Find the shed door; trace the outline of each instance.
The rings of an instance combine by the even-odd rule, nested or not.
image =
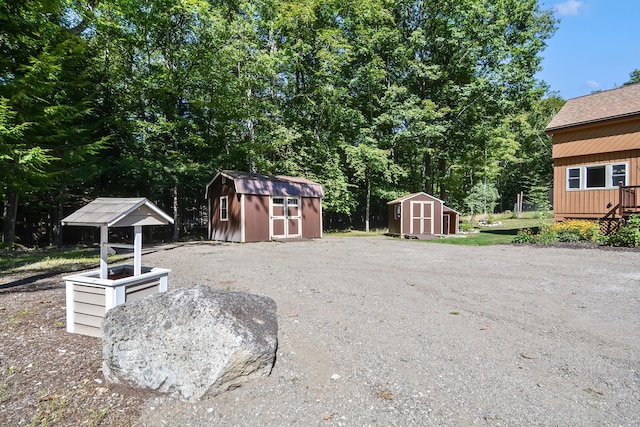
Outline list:
[[[271,197],[271,238],[292,238],[301,236],[301,210],[299,197]]]
[[[434,232],[433,228],[434,226],[433,216],[434,210],[433,202],[429,202],[411,201],[411,209],[410,234],[433,234]]]

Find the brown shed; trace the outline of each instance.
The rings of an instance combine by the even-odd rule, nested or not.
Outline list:
[[[572,218],[614,219],[640,212],[640,199],[636,195],[640,187],[640,84],[635,84],[568,100],[546,128],[546,132],[552,135],[554,170],[554,220],[559,221]]]
[[[267,241],[277,239],[306,238],[322,238],[322,206],[323,190],[321,185],[303,178],[275,175],[268,175],[225,170],[218,173],[206,187],[209,220],[208,235],[210,239],[234,242],[248,242]]]
[[[419,238],[428,236],[458,233],[459,216],[459,212],[445,206],[443,201],[424,192],[420,192],[407,195],[387,203],[388,207],[388,223],[389,233],[403,237],[415,237]]]

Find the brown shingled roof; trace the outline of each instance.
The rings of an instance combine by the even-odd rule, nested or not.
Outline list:
[[[597,122],[610,119],[621,118],[636,115],[640,115],[640,83],[625,86],[568,100],[547,126],[545,130],[547,132],[564,128]]]

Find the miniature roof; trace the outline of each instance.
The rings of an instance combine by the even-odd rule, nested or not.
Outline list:
[[[614,89],[600,92],[568,100],[547,126],[545,130],[547,132],[560,129],[614,119],[623,118],[636,115],[640,115],[640,84],[631,84]]]
[[[85,226],[96,226],[119,227],[173,224],[173,219],[162,211],[155,205],[145,198],[98,198],[76,211],[62,220],[62,225]]]
[[[222,176],[234,182],[236,193],[242,194],[311,197],[322,198],[324,195],[321,184],[303,178],[278,175],[270,175],[244,172],[227,170],[223,170],[216,175],[208,184],[206,190],[206,197],[208,197],[210,185],[219,177]]]

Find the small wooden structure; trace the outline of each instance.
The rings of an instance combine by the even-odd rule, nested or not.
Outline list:
[[[401,197],[387,203],[388,209],[388,223],[389,233],[402,237],[427,238],[440,235],[457,234],[459,230],[459,221],[460,213],[450,208],[446,207],[443,201],[423,192],[418,192]]]
[[[568,100],[544,130],[552,135],[554,170],[554,220],[559,221],[574,218],[599,219],[604,224],[609,220],[616,220],[634,213],[640,213],[640,198],[636,195],[640,188],[640,84],[633,84]]]
[[[168,286],[168,274],[171,270],[159,268],[145,267],[141,266],[142,236],[142,227],[148,225],[164,225],[173,223],[173,219],[159,209],[145,198],[98,198],[62,220],[63,225],[100,227],[100,269],[66,277],[66,300],[67,332],[100,337],[100,326],[105,313],[117,305],[155,293],[166,291]],[[134,264],[109,267],[107,256],[110,248],[119,248],[134,249]],[[108,243],[108,227],[134,227],[134,244],[124,244]]]
[[[323,190],[321,185],[303,178],[277,175],[268,175],[226,170],[222,170],[207,184],[205,197],[208,201],[209,239],[233,242],[253,242],[283,239],[310,238],[322,238],[322,206]]]

